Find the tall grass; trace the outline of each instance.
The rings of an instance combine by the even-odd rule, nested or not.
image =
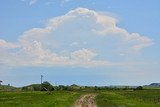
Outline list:
[[[76,92],[62,91],[56,91],[51,93],[41,92],[0,92],[0,107],[71,107],[73,103],[78,97],[79,95],[80,97],[80,93]]]
[[[96,102],[97,100],[98,107],[160,107],[160,90],[155,90],[151,89],[153,90],[141,90],[133,91],[129,90],[131,91],[123,90],[101,91],[97,97],[96,98]]]

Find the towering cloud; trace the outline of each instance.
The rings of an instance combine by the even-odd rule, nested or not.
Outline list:
[[[34,28],[24,32],[18,39],[16,43],[7,42],[4,40],[0,40],[0,63],[17,66],[76,66],[86,67],[95,66],[109,66],[115,64],[108,61],[105,56],[115,51],[117,55],[122,54],[128,54],[140,52],[144,48],[149,46],[153,43],[152,40],[145,36],[143,36],[137,33],[130,33],[126,30],[117,26],[117,19],[109,15],[84,8],[78,8],[68,12],[68,13],[62,16],[52,18],[48,20],[46,27],[42,28]]]

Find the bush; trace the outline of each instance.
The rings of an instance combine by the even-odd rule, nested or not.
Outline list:
[[[139,86],[134,89],[135,90],[143,90],[143,87],[141,86]]]
[[[48,81],[44,81],[42,84],[42,88],[41,91],[53,91],[54,89],[54,88]]]

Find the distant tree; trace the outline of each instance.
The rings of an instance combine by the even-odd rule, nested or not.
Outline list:
[[[96,86],[93,88],[96,90],[98,90],[98,87]]]
[[[110,88],[107,86],[104,87],[106,91],[107,90]]]
[[[0,86],[1,84],[1,83],[4,81],[0,80]]]
[[[96,86],[93,88],[96,90],[102,90],[104,88]]]
[[[125,90],[129,90],[129,86],[126,86],[122,89]]]
[[[65,86],[63,85],[59,85],[58,88],[59,90],[63,90]]]
[[[74,84],[70,85],[73,87],[80,87],[78,85]]]
[[[28,91],[28,87],[25,86],[23,87],[22,88],[23,91]]]
[[[69,88],[70,86],[59,85],[58,88],[60,90],[69,90]]]
[[[141,86],[139,86],[135,89],[138,90],[143,90],[143,87]]]
[[[36,91],[40,91],[41,89],[41,85],[39,84],[33,84],[32,86],[35,92]]]
[[[40,90],[45,91],[53,91],[54,89],[54,88],[48,81],[44,81],[42,84],[42,89]]]
[[[139,90],[143,90],[143,87],[141,86],[136,87],[134,90],[133,88],[134,91]]]

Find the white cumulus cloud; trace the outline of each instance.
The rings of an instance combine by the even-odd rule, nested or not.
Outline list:
[[[103,66],[107,66],[114,65],[114,63],[107,61],[109,60],[101,57],[106,55],[106,53],[111,54],[113,51],[117,51],[117,55],[121,54],[135,53],[139,52],[144,48],[151,45],[153,43],[151,39],[145,36],[143,36],[137,33],[130,33],[126,30],[117,26],[117,19],[111,16],[91,10],[84,8],[79,8],[72,10],[62,16],[55,17],[48,20],[48,24],[43,28],[34,28],[24,32],[18,39],[16,43],[7,42],[4,40],[0,40],[0,63],[9,65],[20,66],[77,66],[86,67]],[[37,2],[35,0],[33,3]]]

